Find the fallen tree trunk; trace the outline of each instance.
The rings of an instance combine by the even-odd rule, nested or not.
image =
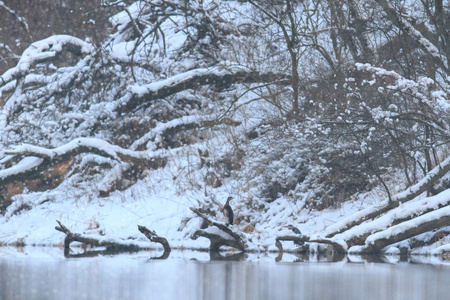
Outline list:
[[[60,184],[69,170],[71,163],[77,155],[85,153],[91,153],[130,165],[128,172],[134,178],[138,178],[146,169],[155,169],[166,166],[167,158],[163,157],[144,151],[136,151],[125,149],[102,140],[93,138],[78,138],[65,145],[52,149],[31,145],[24,144],[4,151],[7,156],[0,160],[0,164],[7,167],[0,171],[0,210],[2,213],[11,202],[11,197],[22,192],[26,188],[31,191],[44,187],[53,188]],[[125,178],[132,182],[132,178]]]
[[[375,232],[384,230],[395,225],[400,224],[426,214],[447,206],[450,205],[450,190],[447,190],[437,195],[419,200],[415,201],[413,205],[408,205],[408,204],[392,209],[382,216],[372,221],[355,226],[340,234],[335,235],[333,238],[337,238],[346,241],[349,247],[357,245],[364,245],[367,237]]]
[[[72,233],[68,228],[59,221],[56,222],[60,225],[55,227],[56,230],[66,234],[64,242],[64,246],[65,252],[69,250],[71,242],[78,242],[95,247],[106,247],[107,250],[136,251],[138,251],[141,247],[138,245],[130,243],[131,244],[105,239],[100,239],[96,238],[83,234],[76,233]]]
[[[310,239],[310,237],[303,235],[299,236],[280,236],[276,238],[276,242],[275,244],[281,253],[284,250],[282,246],[281,241],[292,241],[314,243],[325,244],[330,245],[333,247],[333,251],[337,252],[338,253],[346,253],[347,248],[342,245],[342,244],[332,240],[326,239]],[[307,251],[310,248],[301,246],[299,252]]]
[[[367,253],[377,253],[387,246],[407,239],[432,230],[438,229],[442,227],[450,225],[450,206],[448,206],[412,219],[391,227],[385,230],[372,234],[367,238],[362,252]]]
[[[219,230],[215,231],[211,230],[197,230],[194,234],[192,238],[195,239],[200,236],[208,238],[210,241],[210,251],[218,251],[220,247],[225,246],[232,247],[244,251],[247,247],[245,241],[245,237],[233,231],[228,227],[225,224],[219,223],[211,219],[203,213],[200,209],[190,208],[193,212],[207,222],[209,225],[217,227]]]
[[[138,251],[146,248],[136,244],[113,240],[95,238],[87,235],[76,233],[71,232],[68,228],[59,221],[56,222],[60,225],[55,227],[55,229],[67,235],[64,241],[64,252],[66,256],[69,255],[70,245],[73,242],[78,242],[94,247],[105,247],[107,251]],[[155,258],[160,259],[166,259],[169,255],[171,251],[171,247],[166,239],[157,235],[154,231],[150,230],[144,226],[138,225],[138,230],[148,238],[152,242],[160,243],[164,247],[164,252],[162,256]]]
[[[116,112],[124,112],[131,111],[141,105],[158,99],[162,99],[188,89],[197,89],[201,86],[206,85],[219,85],[225,87],[237,83],[264,83],[271,82],[286,85],[290,84],[291,80],[289,77],[282,74],[266,73],[260,73],[240,67],[232,67],[228,68],[222,67],[210,67],[212,68],[195,69],[182,73],[166,79],[145,85],[133,86],[130,87],[131,96],[126,101],[116,108]]]
[[[386,201],[385,204],[378,206],[372,206],[354,214],[331,226],[329,226],[325,232],[325,237],[330,238],[362,223],[368,220],[376,218],[392,209],[397,207],[402,203],[404,203],[413,199],[425,192],[436,182],[450,171],[450,157],[432,170],[421,180],[416,184],[410,187],[403,192],[399,193],[392,197],[392,201],[390,202]]]

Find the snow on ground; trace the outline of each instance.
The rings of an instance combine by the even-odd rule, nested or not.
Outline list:
[[[282,235],[292,235],[291,231],[283,227],[289,224],[296,226],[305,235],[316,237],[324,237],[330,228],[352,215],[368,207],[385,203],[375,191],[360,195],[356,200],[345,202],[337,209],[318,211],[305,208],[306,194],[295,202],[288,198],[281,197],[270,203],[255,198],[255,190],[243,188],[242,178],[234,177],[224,178],[222,186],[215,188],[207,187],[204,182],[205,168],[200,168],[200,162],[197,154],[198,145],[175,152],[164,169],[149,170],[146,177],[124,191],[117,191],[106,197],[98,197],[98,191],[103,179],[95,176],[88,180],[81,174],[73,174],[58,187],[52,190],[41,192],[31,192],[15,196],[14,201],[4,216],[0,216],[0,244],[18,244],[51,246],[62,245],[65,235],[55,229],[57,219],[73,232],[86,234],[107,239],[126,241],[159,248],[159,244],[152,244],[137,230],[137,225],[142,225],[167,238],[173,248],[205,249],[209,247],[209,240],[205,238],[190,239],[194,232],[199,228],[202,220],[191,212],[190,207],[199,207],[205,203],[218,210],[219,222],[221,217],[221,207],[229,195],[234,197],[233,206],[236,217],[244,217],[240,224],[234,225],[237,230],[244,231],[250,224],[254,226],[254,231],[245,234],[248,240],[249,249],[257,252],[276,251],[275,238]],[[397,208],[373,224],[389,226],[389,222],[393,217],[402,214],[408,215],[411,208],[421,207],[425,209],[435,207],[447,198],[448,191],[437,196],[424,199],[419,198]],[[229,150],[221,141],[210,139],[208,146],[212,156],[222,157]],[[420,254],[439,254],[449,250],[448,245],[441,244],[425,248]],[[294,242],[283,242],[283,247],[287,250],[295,250]],[[248,205],[249,198],[263,208],[255,209]],[[365,229],[369,225],[363,224],[353,230]],[[397,253],[395,249],[391,247],[388,253]],[[354,246],[349,252],[358,251]]]
[[[30,245],[42,245],[49,246],[62,245],[65,235],[55,229],[57,219],[72,231],[115,239],[131,239],[137,242],[149,242],[137,229],[137,225],[143,225],[155,231],[158,235],[166,237],[173,247],[200,249],[209,247],[209,240],[203,237],[193,241],[190,236],[201,225],[201,220],[190,211],[188,207],[196,207],[208,197],[195,188],[183,190],[175,184],[173,179],[176,169],[187,167],[180,164],[170,163],[165,169],[151,171],[147,177],[123,192],[118,191],[107,197],[99,198],[95,195],[94,188],[90,191],[87,186],[76,188],[71,181],[67,180],[57,188],[51,191],[30,193],[16,196],[15,201],[8,209],[5,215],[0,217],[0,243],[6,244],[23,243]],[[270,250],[275,251],[275,236],[292,233],[282,226],[289,224],[297,226],[304,234],[308,235],[322,230],[344,216],[357,211],[359,206],[354,203],[346,203],[338,210],[331,210],[320,212],[299,209],[302,203],[295,205],[282,198],[267,205],[268,210],[256,217],[255,231],[248,235],[250,248],[261,251]],[[245,196],[232,188],[238,183],[229,180],[210,197],[223,204],[228,195],[234,195],[235,215],[252,213],[240,203]],[[284,249],[294,249],[293,242],[285,242]],[[235,225],[242,230],[246,223]],[[194,177],[190,179],[195,181],[199,179]],[[159,247],[159,243],[150,246]]]
[[[177,231],[184,217],[190,215],[189,206],[195,206],[191,199],[177,195],[170,182],[164,179],[155,181],[148,179],[140,182],[124,192],[117,192],[106,198],[97,198],[87,191],[78,190],[64,184],[50,192],[32,193],[20,196],[9,209],[5,216],[0,217],[1,230],[0,239],[2,243],[13,243],[22,241],[29,245],[57,245],[62,243],[65,235],[55,230],[56,220],[60,221],[74,232],[81,232],[98,236],[101,234],[113,239],[136,239],[144,241],[147,239],[137,230],[137,224],[142,225],[156,231],[159,235],[167,237],[175,247],[206,247],[204,243],[196,241],[195,246],[192,240],[184,237],[182,232]],[[12,212],[22,205],[32,206],[31,210],[23,210],[16,215]]]

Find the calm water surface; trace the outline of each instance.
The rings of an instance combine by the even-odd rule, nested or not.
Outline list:
[[[166,260],[152,260],[144,253],[84,258],[66,258],[61,255],[34,255],[25,253],[19,256],[0,252],[0,299],[216,299],[347,299],[449,299],[450,266],[445,264],[383,263],[372,263],[362,260],[355,263],[346,258],[339,262],[293,262],[294,258],[285,257],[281,262],[275,262],[274,256],[266,255],[250,255],[243,261],[236,262],[218,261],[209,261],[209,254],[190,252],[175,252]]]

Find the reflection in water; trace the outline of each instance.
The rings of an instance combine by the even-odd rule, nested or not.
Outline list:
[[[244,260],[247,256],[244,252],[230,253],[224,253],[216,251],[210,251],[209,253],[210,257],[210,261],[240,261]]]
[[[339,262],[335,263],[274,263],[274,257],[262,257],[253,262],[208,261],[208,254],[200,254],[205,261],[190,260],[182,257],[184,253],[180,252],[163,261],[148,260],[147,256],[140,254],[130,254],[111,257],[100,257],[78,259],[70,258],[8,258],[0,256],[0,299],[218,299],[347,299],[447,299],[447,291],[450,278],[450,267],[443,265],[354,263]]]
[[[64,256],[67,258],[86,258],[100,256],[107,256],[128,253],[136,253],[140,251],[127,251],[111,249],[101,250],[86,250],[85,248],[83,252],[75,252],[70,248],[64,248]],[[167,259],[170,255],[171,250],[164,250],[164,251],[161,255],[157,256],[151,256],[150,259],[161,260]]]

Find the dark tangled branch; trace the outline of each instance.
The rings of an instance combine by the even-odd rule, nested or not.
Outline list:
[[[216,227],[225,233],[230,237],[228,239],[226,235],[221,235],[211,232],[204,230],[198,230],[194,233],[193,238],[195,239],[200,236],[208,238],[211,242],[210,247],[210,251],[218,251],[221,246],[227,246],[235,248],[245,252],[246,246],[243,236],[233,231],[225,225],[214,221],[202,212],[200,209],[190,208],[193,212],[204,220],[210,225]]]

